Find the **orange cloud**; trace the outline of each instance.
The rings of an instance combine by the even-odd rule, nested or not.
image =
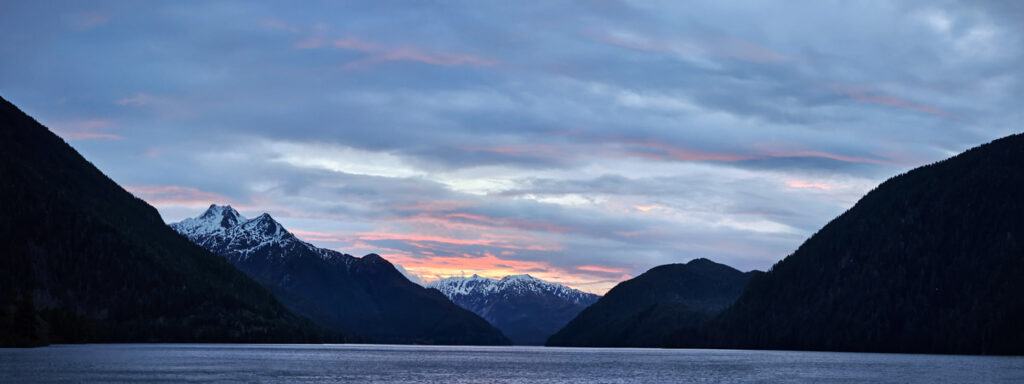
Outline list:
[[[828,184],[822,183],[817,183],[807,182],[796,180],[788,181],[787,185],[792,188],[803,189],[818,189],[828,191],[836,188]]]
[[[647,212],[658,207],[655,205],[635,205],[634,208],[640,211]]]
[[[381,254],[390,261],[402,265],[406,270],[427,282],[443,278],[476,274],[484,277],[497,279],[508,275],[521,274],[528,274],[541,279],[555,282],[590,292],[602,294],[619,281],[631,278],[624,274],[625,269],[610,267],[589,266],[591,270],[578,268],[581,272],[572,273],[563,268],[552,266],[549,262],[506,259],[487,252],[481,254],[473,255],[417,257],[405,253]],[[586,272],[594,272],[601,274],[615,273],[617,279],[609,280],[607,276],[595,275]]]
[[[492,278],[498,278],[513,274],[530,274],[541,279],[557,282],[590,292],[603,293],[620,281],[629,278],[627,268],[600,265],[570,266],[553,266],[549,261],[515,260],[519,251],[544,252],[563,251],[560,246],[544,243],[548,240],[512,233],[503,233],[473,224],[446,221],[442,218],[427,218],[452,225],[433,227],[436,222],[429,220],[429,226],[408,228],[406,232],[396,230],[386,231],[362,232],[351,234],[296,229],[290,231],[303,240],[317,242],[341,243],[340,252],[357,253],[374,252],[403,267],[408,273],[425,281],[431,281],[446,277],[476,274]],[[397,248],[381,241],[396,241],[405,245]],[[419,221],[406,221],[413,225]],[[472,214],[456,214],[472,217]],[[425,218],[417,216],[415,220],[421,220]],[[440,234],[453,231],[451,235]]]
[[[435,244],[462,246],[482,246],[506,249],[540,251],[559,251],[562,247],[551,245],[544,245],[542,241],[526,236],[481,232],[477,231],[475,234],[476,238],[466,238],[436,235],[412,233],[376,232],[362,232],[355,235],[356,239],[363,242],[384,241],[390,240],[403,242],[411,246],[426,249],[433,249]]]

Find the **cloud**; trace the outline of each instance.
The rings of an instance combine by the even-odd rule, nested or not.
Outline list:
[[[861,88],[833,84],[828,87],[839,93],[847,96],[856,101],[895,107],[950,118],[959,118],[958,116],[936,108],[915,104],[900,98],[883,94],[873,94]]]
[[[154,97],[148,94],[142,93],[135,94],[136,95],[120,99],[115,102],[117,105],[128,106],[141,106],[149,104],[154,102]]]
[[[75,141],[82,140],[122,140],[125,138],[116,134],[103,131],[114,125],[111,121],[103,119],[88,119],[84,120],[80,120],[67,123],[58,123],[52,128],[55,133],[67,140]]]
[[[366,53],[368,55],[360,59],[351,61],[342,66],[342,69],[349,69],[364,68],[376,63],[395,61],[406,61],[441,66],[470,66],[485,67],[495,65],[497,61],[469,54],[440,51],[428,51],[421,48],[409,45],[390,47],[366,41],[357,37],[349,36],[344,38],[331,41],[318,37],[312,37],[296,42],[294,46],[301,49],[314,49],[328,46],[339,49]]]
[[[4,96],[56,131],[111,178],[155,204],[168,222],[197,215],[210,203],[230,203],[250,217],[267,211],[307,241],[354,255],[378,252],[424,280],[473,271],[489,276],[524,272],[599,292],[657,265],[705,257],[744,269],[767,268],[798,247],[803,240],[886,178],[1024,128],[1024,32],[1021,7],[1007,2],[909,2],[891,3],[797,1],[786,4],[720,2],[599,2],[488,3],[473,7],[441,8],[429,3],[327,2],[304,5],[199,2],[109,3],[100,8],[77,2],[26,2],[7,9],[0,21],[0,83]]]
[[[123,187],[128,191],[154,205],[159,207],[178,206],[193,208],[204,208],[211,204],[217,203],[222,204],[228,203],[231,199],[215,193],[201,191],[195,188],[170,185],[129,185]]]
[[[676,36],[662,40],[638,36],[633,33],[621,33],[602,34],[596,35],[595,40],[610,44],[619,47],[642,52],[665,53],[671,53],[685,57],[699,56],[727,58],[763,64],[783,63],[794,61],[795,59],[762,46],[746,40],[730,37],[722,37],[700,38],[685,36]]]
[[[271,30],[280,31],[284,31],[292,33],[298,33],[300,32],[299,28],[292,26],[285,22],[277,19],[269,18],[261,18],[256,21],[263,27]]]
[[[83,30],[94,28],[108,23],[111,19],[111,15],[105,12],[99,11],[88,11],[84,12],[80,12],[63,15],[64,21],[73,28]]]

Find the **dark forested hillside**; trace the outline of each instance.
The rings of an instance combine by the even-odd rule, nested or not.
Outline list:
[[[741,297],[709,327],[706,341],[698,337],[679,337],[677,346],[900,352],[992,354],[1024,354],[1024,152],[1024,135],[1013,135],[970,150],[951,159],[916,169],[888,180],[862,198],[854,207],[832,221],[767,273],[752,280]]]
[[[662,346],[674,335],[693,331],[731,304],[740,294],[753,272],[744,273],[725,265],[716,263],[706,259],[695,259],[686,264],[670,264],[656,267],[633,279],[620,283],[594,304],[587,308],[547,341],[548,346],[634,347],[647,347]]]
[[[60,342],[212,341],[235,342],[279,341],[316,341],[320,336],[311,322],[287,311],[269,292],[223,260],[191,243],[166,226],[155,209],[125,191],[77,153],[72,147],[8,102],[0,98],[0,269],[0,346],[26,346]]]

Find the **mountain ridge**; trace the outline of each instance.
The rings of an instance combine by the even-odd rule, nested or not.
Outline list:
[[[1015,134],[969,149],[961,154],[894,176],[870,191],[842,215],[837,216],[764,274],[752,280],[742,296],[701,334],[678,337],[671,346],[692,347],[825,350],[918,353],[1024,354],[1024,303],[1019,299],[1024,290],[1024,228],[1019,219],[1024,213],[1024,134]]]
[[[759,271],[741,272],[729,266],[698,257],[685,264],[668,264],[655,267],[636,277],[616,285],[598,301],[584,310],[546,341],[548,346],[625,347],[660,347],[665,340],[681,332],[697,329],[731,304],[738,298],[751,277]]]
[[[548,337],[563,326],[585,308],[597,300],[599,296],[554,283],[545,281],[526,274],[506,276],[500,279],[492,279],[475,275],[468,277],[451,277],[428,283],[426,287],[438,290],[458,305],[479,315],[506,334],[516,344],[542,345]]]
[[[184,239],[165,225],[156,209],[124,190],[56,135],[4,99],[0,97],[0,140],[4,145],[0,161],[0,245],[0,345],[23,346],[85,342],[320,342],[323,336],[309,320],[292,314],[265,289],[218,257]]]
[[[309,317],[325,328],[354,333],[369,342],[428,344],[507,344],[508,340],[485,320],[453,303],[437,291],[427,289],[409,281],[390,262],[373,253],[361,258],[316,246],[301,240],[266,213],[249,220],[230,207],[213,204],[200,216],[169,224],[172,228],[195,243],[224,258],[271,290],[292,310]]]

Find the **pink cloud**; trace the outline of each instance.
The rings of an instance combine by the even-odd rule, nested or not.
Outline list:
[[[147,149],[144,153],[143,156],[147,158],[156,158],[162,156],[163,152],[165,151],[161,148],[155,147]]]
[[[728,37],[711,38],[677,37],[666,39],[653,39],[642,37],[619,37],[606,34],[597,34],[592,38],[601,42],[628,49],[643,52],[672,53],[683,55],[693,55],[730,58],[745,61],[766,64],[794,61],[795,59],[755,43],[740,39]]]
[[[365,241],[396,240],[419,243],[422,242],[428,242],[458,245],[483,245],[488,246],[495,245],[494,240],[478,239],[466,239],[429,235],[405,233],[362,232],[357,234],[359,239]]]
[[[583,265],[581,266],[577,266],[576,269],[584,271],[593,272],[597,272],[611,274],[620,275],[628,272],[630,270],[628,268],[594,265]]]
[[[298,41],[293,44],[294,47],[301,49],[312,49],[319,48],[327,44],[325,40],[315,37],[311,37],[304,40]]]
[[[346,37],[345,39],[335,40],[332,45],[337,48],[367,52],[382,51],[386,49],[375,44],[370,43],[356,37]]]
[[[712,42],[712,45],[719,54],[740,60],[759,63],[777,63],[795,60],[794,59],[765,47],[748,41],[732,38],[723,38]]]
[[[632,149],[628,152],[635,156],[657,159],[667,159],[693,162],[704,161],[735,162],[753,159],[754,157],[750,155],[745,155],[726,153],[705,152],[686,149],[675,146],[656,140],[648,140],[644,141],[624,141],[623,143]]]
[[[299,29],[288,24],[282,21],[275,19],[258,19],[257,22],[264,28],[272,30],[285,31],[293,33],[298,33]]]
[[[510,156],[527,156],[536,158],[555,159],[563,158],[568,156],[568,149],[558,147],[553,145],[537,144],[524,144],[522,145],[510,145],[490,147],[460,147],[461,150],[472,152],[486,152]]]
[[[86,119],[63,124],[58,124],[51,130],[66,140],[120,140],[125,139],[121,136],[116,134],[100,131],[113,126],[112,122],[102,119]]]
[[[431,200],[427,201],[421,201],[406,205],[395,207],[400,210],[423,211],[449,211],[461,208],[469,207],[475,204],[472,202],[461,200]]]
[[[790,188],[803,189],[818,189],[822,190],[827,191],[835,189],[835,187],[825,183],[820,183],[808,182],[797,180],[793,180],[786,183]]]
[[[227,202],[229,199],[221,195],[202,191],[195,188],[170,185],[140,185],[132,186],[130,185],[123,188],[140,198],[155,206],[171,206],[204,207],[214,202]]]
[[[107,23],[112,18],[109,14],[99,11],[92,11],[90,12],[83,12],[65,15],[63,18],[71,27],[84,30],[93,28]]]
[[[146,105],[152,103],[154,99],[151,95],[143,93],[139,93],[133,96],[120,99],[115,102],[117,105],[130,106],[139,106]]]
[[[345,64],[341,69],[352,69],[361,68],[376,63],[394,61],[400,61],[415,62],[440,66],[474,66],[479,67],[496,65],[496,61],[469,54],[440,51],[429,51],[418,47],[410,46],[390,47],[368,41],[352,36],[328,42],[321,38],[315,36],[295,43],[295,47],[303,49],[313,49],[328,46],[341,49],[368,53],[366,57]]]
[[[751,153],[709,152],[691,150],[656,140],[637,141],[633,140],[621,140],[620,144],[625,146],[628,155],[659,160],[671,160],[691,162],[709,161],[714,162],[737,162],[755,160],[792,158],[822,158],[851,163],[865,163],[883,165],[906,165],[895,161],[887,159],[841,155],[815,150],[798,150],[774,148],[761,145],[759,150]]]
[[[638,51],[655,52],[671,52],[675,50],[668,45],[655,43],[647,41],[629,40],[608,35],[595,37],[597,40],[603,42],[620,47]]]
[[[860,102],[869,103],[900,108],[948,118],[961,119],[957,115],[949,113],[940,109],[914,103],[894,96],[876,93],[872,94],[863,88],[832,84],[826,86],[839,94],[847,96],[851,99]]]

